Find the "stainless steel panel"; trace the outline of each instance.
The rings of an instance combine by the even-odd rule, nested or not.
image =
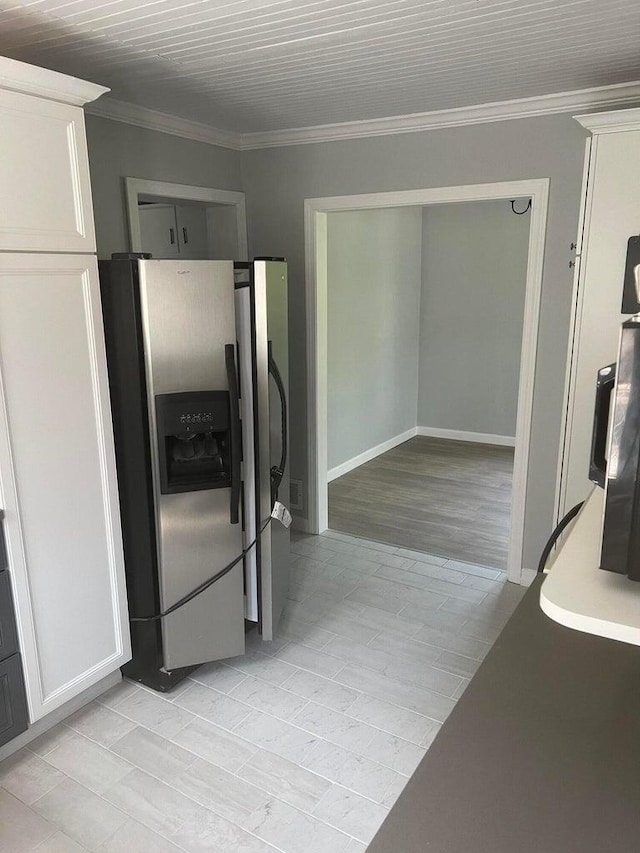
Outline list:
[[[245,548],[255,540],[257,531],[256,496],[256,483],[253,422],[254,414],[252,340],[251,306],[250,289],[248,285],[237,289],[235,294],[236,310],[236,324],[238,343],[241,398],[241,414],[243,426],[243,472],[244,544]],[[256,547],[254,545],[245,558],[244,574],[245,580],[245,618],[256,623],[259,619],[258,587]],[[243,280],[249,281],[248,271],[243,271]]]
[[[160,504],[161,578],[163,609],[169,606],[234,559],[242,549],[241,525],[229,525],[229,489],[216,489],[161,496]],[[165,667],[171,669],[196,663],[233,656],[244,652],[244,618],[242,563],[188,604],[163,620],[163,644]]]
[[[269,518],[271,511],[270,468],[270,432],[263,426],[269,423],[268,331],[267,316],[266,269],[264,262],[254,262],[254,286],[255,382],[254,389],[258,460],[257,476],[258,480],[258,523],[260,527]],[[272,592],[271,539],[272,527],[270,523],[264,530],[259,543],[260,611],[261,632],[264,640],[272,641],[274,633],[274,610]]]
[[[164,393],[228,389],[224,353],[225,344],[236,343],[234,300],[233,266],[231,262],[140,261],[140,285],[148,394],[154,489],[158,538],[158,553],[161,607],[165,610],[227,564],[242,551],[242,528],[229,523],[230,488],[161,495],[156,433],[155,396]],[[190,603],[163,620],[164,666],[170,669],[244,653],[244,626],[242,562],[228,575]]]
[[[233,268],[232,262],[220,261],[196,261],[151,260],[140,262],[140,281],[146,349],[147,379],[151,380],[154,394],[227,388],[224,354],[224,344],[236,343]]]
[[[268,372],[268,345],[271,340],[273,357],[277,364],[288,396],[289,379],[288,362],[288,320],[287,267],[285,262],[255,261],[254,266],[255,310],[257,375],[256,392],[259,429],[259,446],[260,520],[268,518],[271,511],[270,471],[280,460],[282,442],[280,401],[277,389]],[[272,639],[283,610],[289,587],[289,531],[275,520],[266,529],[261,542],[260,559],[262,639]],[[289,499],[289,467],[287,463],[279,491],[279,498],[286,505]],[[263,427],[268,424],[268,430]]]

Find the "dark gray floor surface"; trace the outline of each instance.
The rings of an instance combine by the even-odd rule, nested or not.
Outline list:
[[[507,561],[513,467],[513,448],[418,436],[329,483],[329,528],[353,535],[467,562],[504,569]]]

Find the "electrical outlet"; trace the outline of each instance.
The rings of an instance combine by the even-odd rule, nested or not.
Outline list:
[[[289,508],[292,510],[303,511],[303,502],[302,481],[300,480],[291,478],[289,488]]]

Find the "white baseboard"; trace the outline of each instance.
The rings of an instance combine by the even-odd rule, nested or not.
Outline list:
[[[414,427],[358,455],[331,469],[327,473],[327,481],[329,482],[353,470],[366,462],[370,461],[385,452],[395,447],[416,436],[418,429]]]
[[[122,680],[121,671],[117,669],[83,692],[29,726],[27,730],[10,741],[0,749],[0,762],[6,758],[90,702]]]
[[[476,443],[490,444],[502,446],[515,447],[515,437],[493,434],[489,434],[440,428],[422,426],[418,426],[416,432],[417,435],[425,436]]]
[[[520,583],[523,586],[529,587],[533,582],[537,575],[536,571],[531,569],[523,568],[522,571]]]

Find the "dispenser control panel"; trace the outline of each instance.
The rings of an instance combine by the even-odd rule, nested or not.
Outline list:
[[[156,417],[161,493],[167,494],[229,487],[231,479],[231,426],[229,392],[225,390],[213,390],[156,395]]]
[[[187,427],[204,425],[206,426],[214,424],[214,416],[212,412],[200,412],[196,413],[184,413],[180,415],[180,423]]]

